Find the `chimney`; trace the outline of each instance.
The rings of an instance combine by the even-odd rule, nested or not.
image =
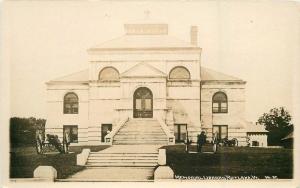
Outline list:
[[[198,30],[197,26],[191,26],[190,35],[190,41],[192,45],[197,46],[198,46]]]

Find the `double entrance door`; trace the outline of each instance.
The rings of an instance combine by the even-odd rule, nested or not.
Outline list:
[[[153,116],[153,96],[151,90],[145,87],[139,87],[135,92],[133,98],[133,117],[136,118],[152,118]]]

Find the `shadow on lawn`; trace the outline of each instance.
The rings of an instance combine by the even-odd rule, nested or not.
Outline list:
[[[176,175],[187,176],[223,176],[227,175],[232,176],[256,176],[263,179],[266,176],[276,176],[281,179],[289,179],[293,178],[293,150],[280,148],[260,148],[238,147],[220,147],[218,152],[216,154],[204,153],[185,153],[185,145],[175,145],[173,146],[164,146],[167,150],[167,164],[171,166]],[[196,146],[191,146],[191,151],[196,151]]]
[[[70,151],[75,153],[64,154],[54,153],[56,154],[38,155],[36,152],[35,147],[26,146],[28,147],[22,147],[12,148],[10,154],[10,178],[32,178],[34,169],[41,165],[46,165],[52,166],[56,169],[58,174],[58,178],[63,179],[84,169],[84,166],[76,166],[76,155],[81,152],[83,148],[89,148],[93,151],[99,151],[105,149],[110,146],[94,146],[90,147],[84,146],[76,146],[70,147]]]

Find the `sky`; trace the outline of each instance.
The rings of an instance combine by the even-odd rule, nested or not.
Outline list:
[[[10,80],[9,80],[11,116],[46,118],[46,81],[88,68],[88,55],[86,50],[93,46],[124,34],[123,24],[143,20],[146,16],[150,19],[169,24],[169,34],[183,40],[189,41],[190,25],[198,25],[198,44],[202,48],[201,61],[202,66],[241,78],[247,82],[246,89],[246,119],[255,122],[262,113],[267,112],[270,108],[283,106],[293,113],[295,74],[296,67],[298,67],[300,46],[299,6],[294,2],[278,1],[170,1],[161,2],[157,1],[82,1],[13,1],[5,3],[4,21],[6,44],[4,49],[9,65]]]

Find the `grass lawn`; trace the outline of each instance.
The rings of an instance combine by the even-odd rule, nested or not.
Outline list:
[[[185,153],[185,145],[174,145],[172,146],[165,146],[167,153],[167,164],[175,171],[175,175],[188,176],[223,176],[227,175],[232,176],[256,176],[259,178],[265,178],[265,176],[276,176],[282,179],[289,179],[293,178],[293,149],[273,148],[260,148],[238,147],[220,147],[216,154],[204,153]],[[191,151],[196,151],[196,146],[191,146]]]
[[[58,178],[65,178],[75,173],[84,169],[84,167],[76,165],[76,155],[81,152],[83,148],[89,148],[93,151],[100,151],[110,146],[71,146],[70,151],[75,153],[63,154],[56,154],[38,155],[34,147],[27,146],[29,147],[22,147],[12,148],[10,154],[10,178],[32,178],[34,169],[41,165],[51,165],[56,169],[58,174]]]

